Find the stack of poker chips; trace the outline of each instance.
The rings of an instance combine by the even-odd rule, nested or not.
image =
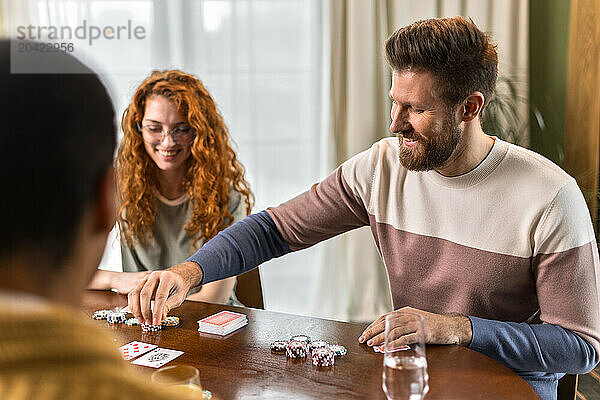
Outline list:
[[[320,367],[330,367],[334,365],[335,356],[333,351],[327,347],[321,347],[315,348],[312,352],[312,365]]]
[[[173,316],[168,316],[162,321],[161,325],[163,326],[172,327],[179,325],[180,320],[179,317]]]
[[[291,340],[293,341],[288,342],[286,346],[286,356],[289,358],[306,358],[308,351],[307,344],[303,341],[295,340]]]
[[[276,341],[272,343],[271,344],[271,350],[275,352],[284,352],[286,351],[286,347],[288,343],[287,341]]]
[[[113,324],[117,324],[124,323],[127,319],[127,314],[119,311],[120,312],[111,312],[107,315],[106,319],[108,323]]]
[[[119,324],[123,323],[129,326],[141,325],[142,331],[147,332],[155,332],[161,330],[162,326],[171,327],[178,326],[180,322],[179,317],[173,316],[168,316],[158,325],[142,324],[135,318],[127,318],[127,313],[118,308],[117,311],[105,309],[103,310],[98,310],[94,312],[92,318],[98,320],[107,320],[108,323],[113,324]]]
[[[330,367],[334,365],[335,356],[340,357],[346,355],[347,351],[344,346],[337,344],[331,344],[327,341],[323,340],[318,340],[312,341],[310,337],[306,335],[296,335],[287,340],[280,340],[272,342],[270,347],[272,352],[277,353],[285,353],[288,358],[304,358],[310,355],[313,365],[321,367]]]
[[[154,332],[158,331],[162,329],[162,325],[155,325],[143,323],[142,322],[141,327],[142,331],[147,332]]]

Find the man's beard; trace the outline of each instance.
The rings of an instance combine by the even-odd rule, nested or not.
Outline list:
[[[443,166],[453,153],[459,143],[462,136],[462,129],[457,125],[453,121],[449,115],[445,125],[441,130],[433,131],[434,135],[429,139],[425,139],[421,136],[413,137],[419,141],[415,147],[409,148],[403,144],[403,137],[399,135],[400,145],[399,159],[401,163],[406,169],[416,171],[425,171],[437,169]]]

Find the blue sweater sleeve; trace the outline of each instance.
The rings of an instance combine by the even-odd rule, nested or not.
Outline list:
[[[558,325],[546,324],[532,324],[496,321],[469,316],[473,330],[473,339],[468,347],[500,362],[516,371],[536,371],[552,373],[558,373],[581,374],[589,372],[597,362],[597,356],[594,347],[578,335]]]
[[[252,269],[273,258],[281,256],[291,251],[282,238],[273,220],[265,210],[257,214],[252,214],[223,230],[212,239],[202,246],[199,250],[186,260],[197,263],[203,271],[203,284],[241,274]]]

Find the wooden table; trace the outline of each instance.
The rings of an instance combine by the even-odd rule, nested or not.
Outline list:
[[[169,314],[181,317],[181,324],[175,328],[166,328],[161,332],[145,334],[139,326],[109,325],[104,321],[97,321],[98,325],[112,330],[119,346],[134,340],[152,343],[164,348],[181,350],[186,353],[167,364],[188,364],[199,368],[202,385],[222,399],[334,399],[386,399],[381,387],[382,376],[382,355],[356,340],[367,325],[341,322],[254,309],[187,301]],[[430,391],[425,400],[444,399],[538,399],[537,395],[524,380],[507,368],[485,356],[462,346],[427,346]],[[344,345],[348,351],[347,356],[337,358],[333,368],[316,368],[307,360],[295,361],[270,351],[270,342],[289,338],[295,334],[306,334],[313,338]],[[248,317],[248,325],[224,337],[197,332],[197,320],[225,309],[243,313]],[[84,310],[90,317],[95,310],[127,305],[127,298],[111,292],[89,291],[84,296]],[[155,370],[150,368],[134,366],[147,374]]]

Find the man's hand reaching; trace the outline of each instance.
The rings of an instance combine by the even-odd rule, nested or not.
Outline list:
[[[197,286],[201,283],[203,274],[201,268],[196,264],[192,262],[187,262],[173,266],[168,269],[160,271],[154,271],[142,279],[128,295],[128,305],[135,318],[142,323],[154,325],[159,325],[170,310],[177,307],[183,303],[189,290],[193,287]],[[153,310],[151,307],[151,300],[154,300]]]

